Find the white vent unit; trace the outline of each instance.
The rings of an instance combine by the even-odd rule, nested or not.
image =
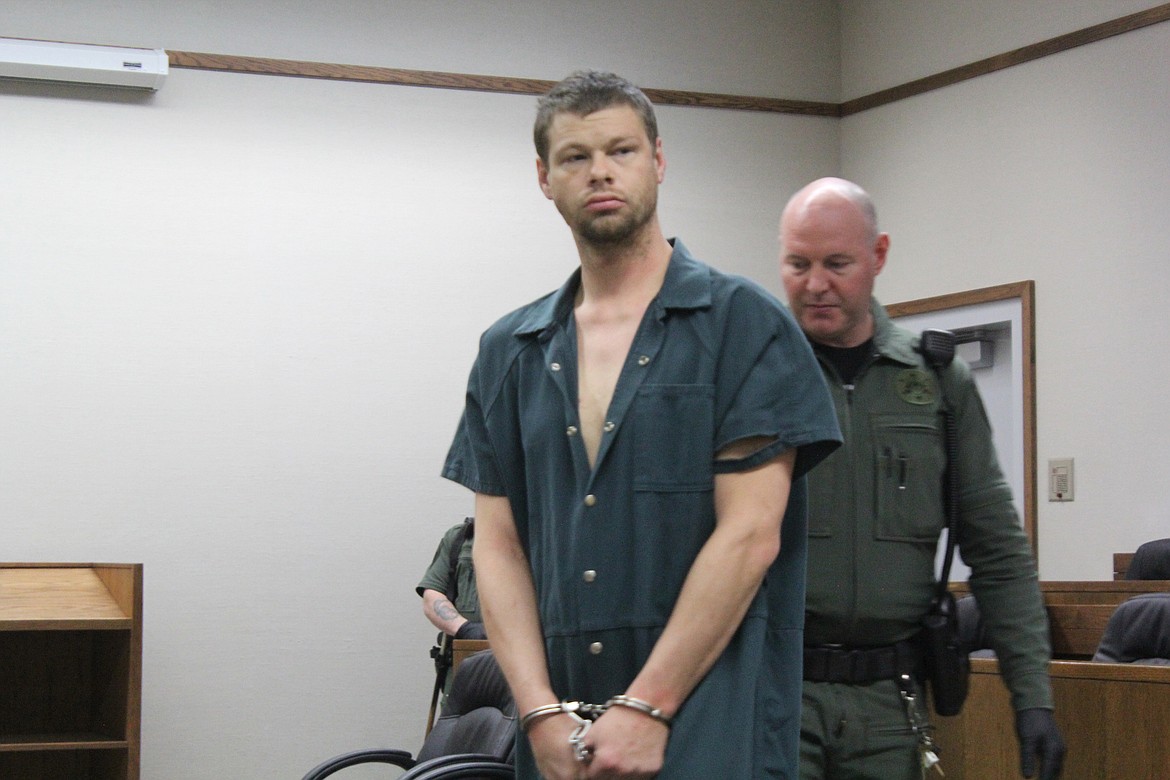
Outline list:
[[[160,87],[168,72],[168,55],[161,49],[127,48],[108,46],[7,38],[0,38],[0,78],[63,82],[154,90]]]

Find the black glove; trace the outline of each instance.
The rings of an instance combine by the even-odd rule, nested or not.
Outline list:
[[[1056,723],[1052,710],[1041,708],[1019,710],[1016,714],[1016,729],[1021,751],[1021,772],[1024,777],[1031,778],[1036,775],[1036,760],[1037,754],[1042,758],[1040,780],[1057,780],[1062,768],[1065,752],[1065,744]]]
[[[487,636],[482,622],[467,621],[458,629],[454,637],[456,639],[465,639],[486,640]]]

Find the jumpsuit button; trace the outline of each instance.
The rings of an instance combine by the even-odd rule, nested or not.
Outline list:
[[[641,366],[646,366],[650,361],[650,357],[643,355],[638,358],[638,364]]]
[[[569,425],[566,430],[566,434],[571,437],[578,433],[578,428],[575,426]]]
[[[609,432],[613,431],[616,426],[614,422],[610,421],[606,421],[603,427],[605,432]]]
[[[591,494],[585,496],[584,501],[585,506],[590,507],[594,506],[597,501],[595,495]]]
[[[552,362],[550,365],[550,369],[555,372],[561,370],[561,364],[557,362]]]
[[[594,642],[589,645],[589,652],[594,655],[600,655],[603,650],[603,644],[600,642]]]
[[[597,574],[595,570],[586,570],[583,574],[583,580],[587,583],[591,583],[595,581]]]

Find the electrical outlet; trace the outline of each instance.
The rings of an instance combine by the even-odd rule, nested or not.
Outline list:
[[[1049,502],[1070,502],[1074,500],[1074,461],[1071,457],[1062,459],[1049,459],[1048,464],[1049,486]]]

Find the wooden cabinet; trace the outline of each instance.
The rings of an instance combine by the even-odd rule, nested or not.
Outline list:
[[[142,623],[142,564],[46,564],[0,563],[0,777],[32,780],[139,780]]]

